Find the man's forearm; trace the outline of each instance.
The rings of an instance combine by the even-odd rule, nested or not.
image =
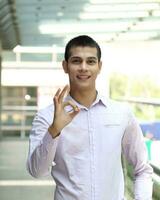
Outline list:
[[[49,174],[50,173],[50,169],[54,164],[54,162],[53,162],[55,154],[58,141],[58,138],[53,139],[51,135],[47,132],[44,136],[42,140],[39,145],[35,148],[33,152],[30,152],[28,158],[27,163],[27,167],[29,172],[32,176],[37,178],[45,176]]]

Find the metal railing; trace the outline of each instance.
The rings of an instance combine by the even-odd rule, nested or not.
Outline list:
[[[132,200],[134,199],[133,186],[133,167],[129,164],[128,163],[124,158],[122,158],[123,162],[123,166],[125,177],[125,185],[126,191],[125,191],[127,198],[127,200]],[[153,200],[160,200],[160,169],[155,166],[151,163],[150,163],[153,168],[154,171],[153,176]],[[145,185],[144,186],[145,188]]]

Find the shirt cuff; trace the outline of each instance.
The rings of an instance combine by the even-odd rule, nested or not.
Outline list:
[[[141,180],[137,180],[135,183],[135,192],[134,190],[135,196],[135,200],[152,200],[153,183],[153,181],[151,179],[147,178],[148,179]]]
[[[56,150],[57,144],[58,144],[59,136],[55,137],[57,138],[52,138],[51,134],[48,132],[44,135],[42,142],[46,148],[47,151],[50,152]]]

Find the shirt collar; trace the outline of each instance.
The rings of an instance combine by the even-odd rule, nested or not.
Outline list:
[[[94,103],[92,104],[101,103],[106,107],[107,107],[108,103],[107,97],[103,95],[101,95],[98,91],[97,93],[97,97]]]
[[[107,97],[105,96],[99,94],[101,93],[97,92],[97,96],[95,101],[93,102],[92,106],[98,103],[102,103],[105,107],[107,107],[108,101],[107,102]],[[68,94],[65,99],[65,101],[71,100],[72,101],[80,108],[85,108],[86,110],[86,107],[77,102],[75,99],[70,96],[70,94]]]

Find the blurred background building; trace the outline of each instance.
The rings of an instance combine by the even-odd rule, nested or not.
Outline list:
[[[154,198],[160,200],[160,108],[160,84],[159,75],[160,61],[159,57],[160,47],[160,0],[83,0],[79,1],[75,0],[0,0],[0,200],[9,200],[11,197],[17,199],[52,199],[52,190],[53,184],[50,180],[36,181],[29,177],[25,169],[25,164],[28,148],[28,137],[33,118],[38,109],[42,108],[53,102],[52,98],[58,87],[63,87],[68,81],[67,77],[63,72],[61,65],[63,58],[64,48],[67,41],[73,37],[82,34],[87,34],[94,38],[100,45],[102,49],[102,59],[103,65],[102,72],[97,82],[99,90],[111,98],[121,101],[127,101],[133,109],[141,125],[146,141],[149,159],[155,171],[154,178]],[[128,199],[132,199],[132,191],[131,187],[132,183],[127,179],[127,191]],[[128,169],[126,176],[133,177]]]

